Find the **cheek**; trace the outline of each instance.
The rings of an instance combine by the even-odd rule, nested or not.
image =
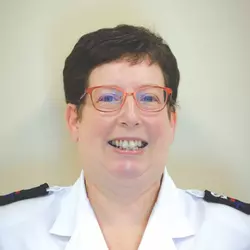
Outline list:
[[[159,145],[159,147],[165,147],[172,143],[173,137],[173,130],[170,124],[168,119],[169,118],[164,116],[157,119],[150,124],[150,128],[151,140]]]
[[[85,119],[83,119],[80,125],[79,130],[80,136],[82,141],[93,142],[97,140],[105,140],[108,136],[110,129],[111,131],[112,125],[112,121],[99,115],[95,114],[85,115]]]

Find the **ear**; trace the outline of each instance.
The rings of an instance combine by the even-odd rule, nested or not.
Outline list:
[[[77,111],[76,106],[72,104],[67,104],[65,115],[65,119],[66,119],[67,126],[74,141],[77,142],[79,137],[79,123]]]
[[[172,125],[171,123],[172,127],[174,127],[174,129],[175,129],[177,121],[177,115],[176,110],[175,112],[171,112],[171,121]]]
[[[172,140],[174,140],[175,133],[177,121],[177,115],[176,110],[175,112],[171,112],[170,124],[172,131]]]

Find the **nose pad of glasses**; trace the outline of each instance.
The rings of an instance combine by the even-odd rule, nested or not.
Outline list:
[[[123,106],[126,105],[128,105],[128,107],[137,107],[138,104],[137,103],[136,97],[134,93],[127,93],[127,95],[125,97],[123,102]]]

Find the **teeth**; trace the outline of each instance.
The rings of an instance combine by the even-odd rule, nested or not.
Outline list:
[[[136,142],[134,141],[129,141],[129,148],[131,149],[135,148],[136,144]]]
[[[110,142],[113,143],[111,144],[117,147],[119,147],[123,149],[132,150],[136,150],[140,147],[142,147],[142,141],[138,140],[114,140]]]
[[[126,148],[128,148],[129,144],[129,142],[125,140],[124,140],[121,147]]]

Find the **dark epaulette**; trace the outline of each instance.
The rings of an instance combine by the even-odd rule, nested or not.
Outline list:
[[[250,215],[250,204],[246,203],[243,202],[233,198],[228,197],[224,195],[217,194],[207,190],[205,190],[203,199],[208,202],[215,203],[217,203],[229,206],[238,210],[249,215]]]
[[[45,183],[41,185],[40,186],[29,189],[17,191],[6,195],[0,196],[0,206],[1,206],[13,203],[19,201],[34,198],[44,196],[48,194],[50,192],[48,191],[49,185],[46,183]]]
[[[192,190],[188,189],[190,190],[186,190],[186,192],[196,197],[201,198],[207,202],[221,204],[229,206],[238,210],[248,215],[250,215],[250,204],[246,203],[243,202],[233,198],[225,196],[226,195],[217,194],[213,192],[207,190],[203,191],[197,190]]]

